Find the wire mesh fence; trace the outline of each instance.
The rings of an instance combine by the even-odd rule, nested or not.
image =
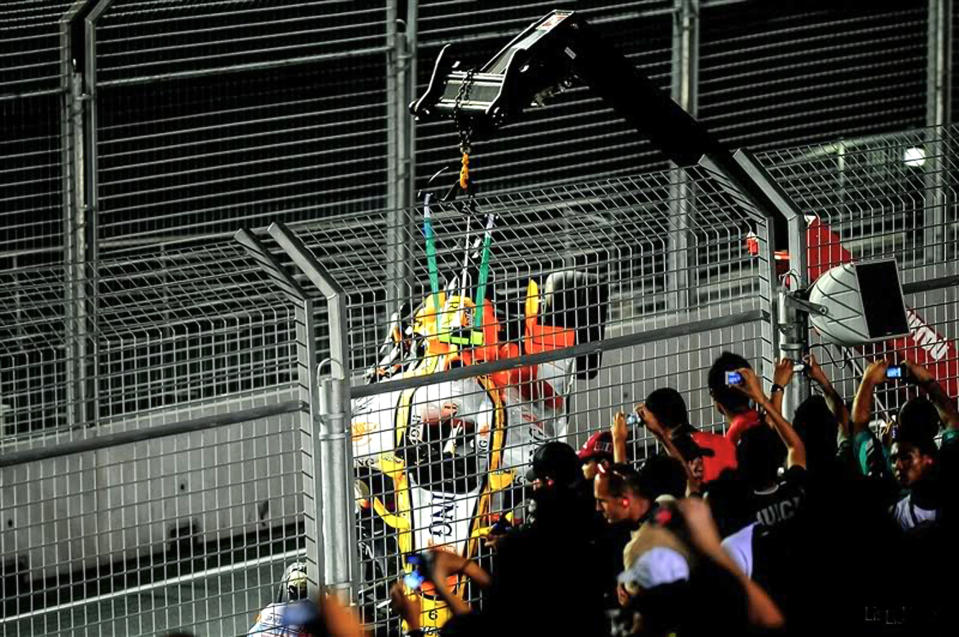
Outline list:
[[[2,312],[0,480],[5,491],[0,514],[4,531],[0,546],[4,606],[0,632],[13,635],[159,634],[182,626],[208,634],[240,634],[252,625],[257,611],[275,598],[276,580],[288,563],[306,558],[307,512],[316,508],[304,482],[312,461],[301,432],[304,408],[296,392],[296,341],[292,309],[232,243],[177,250],[149,249],[84,268],[85,314],[75,313],[67,302],[64,268],[35,268],[3,273]]]
[[[480,216],[465,216],[457,204],[434,202],[430,211],[445,299],[475,297],[480,268],[473,262],[460,295],[464,243],[480,256],[486,213],[496,216],[486,305],[480,303],[480,357],[455,362],[460,346],[394,353],[393,327],[441,331],[443,319],[459,316],[458,338],[472,339],[467,306],[440,316],[432,306],[421,207],[409,209],[414,188],[455,155],[453,129],[442,123],[415,128],[404,107],[425,81],[439,45],[457,41],[477,63],[550,7],[544,3],[235,1],[190,3],[151,0],[7,3],[0,11],[0,153],[10,160],[0,167],[0,332],[0,419],[4,500],[0,506],[4,634],[152,634],[183,626],[202,634],[242,634],[258,608],[274,599],[276,581],[287,561],[316,558],[315,449],[301,409],[147,441],[108,444],[102,436],[136,434],[302,396],[303,346],[314,335],[320,359],[330,355],[329,307],[317,302],[316,334],[298,333],[300,316],[238,247],[213,238],[274,220],[290,222],[347,293],[347,322],[354,387],[353,422],[360,600],[372,625],[395,628],[382,605],[389,583],[405,570],[403,552],[438,543],[483,558],[482,530],[508,512],[518,522],[527,493],[522,469],[533,447],[554,436],[576,443],[664,382],[684,391],[695,426],[717,422],[703,379],[713,356],[730,348],[767,370],[774,356],[768,227],[736,203],[705,171],[636,173],[664,161],[584,88],[574,88],[475,152]],[[766,153],[762,161],[791,196],[838,236],[820,243],[821,267],[846,259],[836,242],[856,257],[895,255],[902,269],[914,343],[831,353],[845,396],[852,396],[860,362],[870,355],[924,351],[957,396],[956,215],[954,128],[852,140],[865,132],[893,131],[930,122],[932,36],[926,6],[873,6],[861,11],[797,2],[768,11],[749,1],[572,2],[657,83],[672,90],[726,142],[772,148],[795,142],[846,137],[841,143]],[[88,442],[103,447],[30,462],[17,455]],[[880,405],[893,412],[906,395],[891,388]],[[428,311],[390,317],[403,299]],[[651,441],[637,434],[632,446],[636,458],[650,452]],[[360,374],[369,369],[383,382],[365,386]],[[948,90],[936,104],[956,112]],[[688,31],[697,47],[679,46]]]
[[[956,127],[926,129],[853,141],[768,152],[762,156],[771,173],[809,217],[806,238],[810,281],[830,268],[847,262],[893,257],[898,263],[905,298],[910,335],[905,338],[849,349],[830,346],[812,329],[809,335],[813,350],[832,364],[827,368],[845,397],[852,399],[866,364],[875,358],[888,358],[892,363],[907,359],[928,366],[951,397],[959,396],[959,358],[954,344],[959,332],[956,298],[957,200],[955,155]],[[890,418],[915,390],[892,383],[882,389],[878,417]]]
[[[483,559],[483,535],[500,518],[519,522],[530,486],[525,471],[534,451],[550,439],[580,444],[590,434],[607,427],[615,410],[628,410],[656,387],[671,386],[687,395],[692,422],[708,428],[719,420],[706,390],[705,373],[721,351],[732,350],[750,357],[757,369],[767,370],[774,356],[768,229],[765,218],[743,205],[707,172],[679,170],[460,201],[436,202],[389,217],[401,225],[392,229],[384,219],[352,216],[294,227],[325,273],[344,289],[349,341],[349,367],[353,372],[351,427],[360,560],[358,602],[365,618],[378,632],[398,628],[385,609],[389,586],[408,569],[406,555],[436,547]],[[439,626],[447,614],[444,605],[427,592],[423,615],[428,626]],[[648,454],[652,440],[637,429],[631,448],[637,457]],[[459,595],[471,596],[464,581],[454,583]],[[397,251],[390,241],[413,247],[409,252]],[[749,236],[760,249],[750,251]]]
[[[451,158],[454,137],[444,122],[415,127],[405,108],[425,84],[441,44],[459,45],[466,63],[480,62],[551,6],[541,2],[369,2],[269,0],[195,3],[142,0],[79,1],[73,2],[22,2],[4,7],[0,93],[3,134],[6,155],[22,157],[16,169],[3,169],[13,212],[43,213],[43,224],[23,224],[20,214],[4,216],[4,251],[17,256],[17,264],[51,263],[57,250],[71,255],[61,239],[92,216],[95,225],[88,244],[102,253],[189,236],[227,235],[239,225],[263,225],[411,205],[414,189]],[[641,2],[571,2],[606,38],[729,144],[767,148],[945,123],[953,109],[949,28],[933,29],[936,7],[923,3],[882,3],[871,7],[815,2],[767,6],[744,0],[645,0]],[[475,174],[487,193],[635,174],[637,168],[663,168],[665,160],[584,86],[575,86],[509,129],[499,141],[477,144]],[[73,128],[60,121],[75,115],[88,118]],[[946,121],[937,121],[932,103],[941,101]],[[86,184],[87,192],[65,198],[64,191]],[[947,51],[939,69],[935,51]]]
[[[2,467],[4,498],[2,507],[3,607],[0,630],[5,635],[105,635],[156,634],[184,627],[209,635],[246,633],[258,611],[276,596],[276,582],[287,563],[302,559],[305,543],[297,413],[280,413],[240,424]]]

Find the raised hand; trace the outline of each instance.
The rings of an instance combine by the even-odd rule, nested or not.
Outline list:
[[[795,361],[788,358],[782,358],[776,365],[773,377],[773,383],[785,388],[792,379],[794,372]]]

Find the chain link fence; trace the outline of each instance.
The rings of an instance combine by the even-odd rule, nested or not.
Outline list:
[[[959,357],[955,345],[959,332],[956,259],[959,243],[957,205],[956,127],[923,129],[908,132],[765,153],[762,158],[776,179],[808,217],[808,228],[803,238],[806,245],[793,247],[807,250],[810,283],[831,267],[848,262],[893,257],[899,265],[910,333],[906,338],[850,349],[826,345],[815,330],[808,332],[812,351],[828,364],[825,368],[844,397],[852,400],[866,363],[882,356],[895,363],[907,359],[930,367],[951,397],[959,396]],[[899,408],[916,390],[906,385],[888,384],[880,391],[881,418],[895,417]]]
[[[573,88],[474,152],[480,211],[496,215],[488,292],[501,351],[490,349],[482,375],[450,365],[449,350],[421,357],[451,367],[440,375],[365,384],[361,373],[381,365],[392,310],[407,299],[411,310],[432,296],[415,190],[455,153],[456,136],[448,123],[414,126],[406,106],[423,88],[440,45],[456,42],[478,63],[552,6],[543,3],[80,0],[6,3],[0,15],[0,218],[0,332],[0,476],[6,496],[0,507],[4,634],[154,634],[184,626],[205,635],[242,634],[276,593],[277,577],[289,561],[306,560],[312,580],[349,586],[377,631],[396,629],[381,607],[389,583],[405,569],[402,552],[437,542],[483,558],[479,531],[523,502],[522,466],[533,445],[555,435],[575,443],[607,425],[611,414],[665,383],[685,392],[694,424],[710,427],[717,419],[704,388],[704,372],[719,351],[732,348],[766,371],[777,354],[771,228],[702,168],[679,173],[584,88]],[[956,205],[953,127],[903,131],[954,117],[953,3],[842,5],[779,2],[774,10],[746,0],[649,0],[638,2],[572,2],[636,64],[728,143],[765,149],[759,160],[803,211],[833,230],[816,245],[840,244],[854,257],[895,255],[902,270],[914,342],[835,352],[810,338],[849,398],[864,356],[927,352],[956,396]],[[227,239],[234,230],[286,221],[323,271],[344,290],[342,315],[279,244],[252,254]],[[481,235],[485,218],[467,219],[454,204],[432,205],[442,275],[459,275],[464,243]],[[353,420],[345,456],[323,456],[332,391],[318,391],[332,358]],[[324,563],[324,541],[340,532],[346,563]],[[532,311],[548,298],[586,306],[586,312]],[[352,483],[347,500],[323,500],[322,484]],[[543,316],[536,338],[538,349],[522,350],[529,316]],[[891,388],[879,406],[892,413],[907,395]],[[636,437],[632,453],[641,458],[651,441]],[[830,248],[820,266],[847,258]],[[571,270],[572,287],[550,297]],[[755,255],[746,248],[750,232],[760,241]]]

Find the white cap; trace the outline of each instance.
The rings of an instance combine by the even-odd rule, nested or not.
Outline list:
[[[682,554],[673,549],[665,547],[655,547],[645,552],[633,562],[632,566],[619,575],[618,580],[628,589],[638,587],[649,589],[663,584],[667,584],[682,580],[688,580],[690,572],[688,563]]]

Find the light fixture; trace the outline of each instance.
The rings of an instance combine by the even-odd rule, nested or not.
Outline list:
[[[828,342],[843,346],[856,346],[872,342],[883,341],[907,335],[909,331],[896,261],[892,258],[863,263],[851,263],[833,267],[818,278],[809,292],[810,323]]]
[[[912,167],[922,167],[926,161],[926,154],[924,149],[920,147],[910,147],[904,150],[903,160],[906,165]]]

